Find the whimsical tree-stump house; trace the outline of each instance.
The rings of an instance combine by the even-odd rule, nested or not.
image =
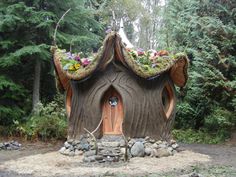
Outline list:
[[[94,134],[97,138],[107,135],[119,135],[123,134],[127,137],[143,137],[148,136],[155,139],[160,139],[169,140],[171,136],[170,132],[173,124],[176,112],[176,94],[174,85],[182,87],[186,84],[188,60],[185,55],[181,54],[172,55],[164,51],[157,52],[153,51],[146,52],[142,51],[138,51],[125,47],[119,34],[115,32],[111,32],[106,38],[103,46],[91,61],[74,56],[74,60],[68,64],[65,51],[63,51],[55,47],[53,50],[54,58],[54,62],[57,78],[58,87],[66,93],[66,101],[65,101],[69,124],[68,133],[68,138],[78,139],[80,135],[85,133],[85,128],[90,131],[97,130]],[[75,63],[76,60],[81,63]]]

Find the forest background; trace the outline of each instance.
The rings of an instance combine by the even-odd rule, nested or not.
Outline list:
[[[185,52],[190,60],[189,75],[189,81],[183,91],[179,91],[178,107],[173,135],[178,140],[183,142],[218,143],[227,139],[236,127],[236,5],[235,0],[59,0],[0,0],[0,136],[19,136],[28,139],[65,139],[67,126],[66,115],[64,107],[64,96],[57,91],[55,81],[54,71],[50,49],[53,39],[53,35],[56,24],[61,16],[70,8],[72,8],[61,23],[57,35],[57,44],[61,48],[87,52],[101,45],[105,35],[105,31],[111,27],[113,10],[115,14],[117,23],[123,18],[126,33],[131,42],[136,46],[146,49],[166,50],[174,52]]]

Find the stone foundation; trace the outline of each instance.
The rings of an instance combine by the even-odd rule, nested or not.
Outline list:
[[[113,162],[126,161],[131,158],[136,157],[144,157],[148,156],[157,158],[171,156],[179,151],[179,145],[173,140],[169,141],[171,142],[163,141],[159,140],[157,141],[148,137],[142,138],[136,138],[128,139],[126,144],[126,140],[121,136],[104,136],[100,139],[97,140],[97,154],[96,151],[96,146],[94,141],[87,135],[82,135],[79,140],[69,140],[65,142],[63,147],[59,151],[61,154],[70,156],[83,155],[83,162],[87,163],[90,162],[97,162],[101,163],[108,162]]]

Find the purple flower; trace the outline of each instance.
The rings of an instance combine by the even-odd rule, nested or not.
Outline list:
[[[74,59],[75,55],[70,52],[68,52],[66,53],[67,59]]]
[[[80,60],[80,56],[78,54],[77,57],[76,55],[74,59],[79,62]]]

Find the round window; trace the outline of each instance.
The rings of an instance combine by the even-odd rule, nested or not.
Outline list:
[[[174,106],[174,98],[173,91],[169,84],[166,84],[162,91],[162,103],[164,111],[166,115],[167,120],[170,116],[173,110]]]
[[[115,107],[118,103],[118,98],[114,96],[110,98],[109,99],[109,104],[113,107]]]

